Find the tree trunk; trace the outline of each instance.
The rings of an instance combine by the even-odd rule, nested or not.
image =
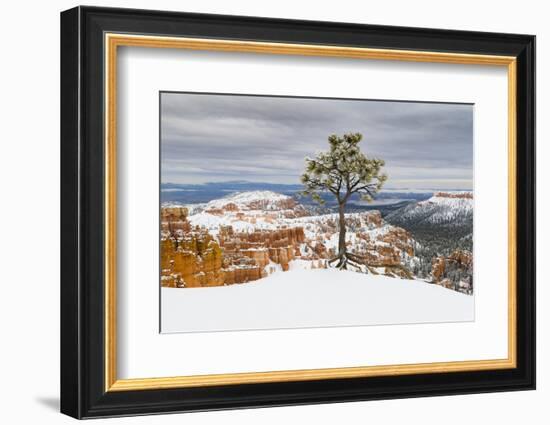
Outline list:
[[[345,212],[345,203],[339,203],[339,234],[338,255],[341,256],[346,253],[346,246],[345,242],[346,236],[346,228],[344,210]]]
[[[345,201],[340,203],[339,204],[339,235],[338,252],[336,256],[327,262],[330,264],[337,261],[335,267],[340,270],[347,270],[349,265],[358,270],[363,271],[362,267],[358,261],[358,256],[347,252],[346,243],[346,237],[345,208]]]

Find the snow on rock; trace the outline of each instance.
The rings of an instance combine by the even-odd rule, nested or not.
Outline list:
[[[237,192],[220,199],[218,199],[208,202],[205,209],[222,209],[233,205],[242,210],[277,210],[290,208],[296,205],[296,203],[292,197],[271,191],[248,191],[246,192]]]
[[[427,200],[408,205],[403,208],[393,212],[386,217],[387,220],[398,224],[410,223],[449,224],[457,225],[472,220],[473,210],[473,196],[472,192],[436,192],[432,197]]]
[[[205,203],[185,204],[178,202],[165,202],[160,206],[164,209],[165,208],[186,208],[189,216],[196,214],[203,211],[206,205]]]
[[[307,210],[295,201],[292,197],[270,191],[251,191],[232,194],[220,199],[213,200],[204,205],[188,218],[193,226],[204,227],[212,233],[217,234],[221,226],[232,226],[236,232],[251,232],[255,230],[273,230],[285,225],[293,225],[285,220],[308,215]]]
[[[202,212],[188,217],[188,219],[192,226],[196,226],[203,227],[209,231],[212,235],[217,235],[222,225],[223,226],[233,226],[234,230],[240,232],[253,232],[255,228],[275,229],[276,228],[273,224],[261,221],[261,220],[253,222],[238,218],[233,215],[228,214],[222,215],[214,215],[206,212]]]
[[[274,262],[282,264],[284,271],[288,269],[288,261],[299,259],[316,262],[311,268],[326,268],[325,261],[334,257],[338,249],[339,229],[338,214],[312,215],[288,196],[268,191],[255,191],[233,194],[222,199],[209,202],[201,211],[187,217],[192,232],[210,234],[228,254],[228,262],[238,263],[242,255],[250,257],[246,251],[249,245],[270,247],[269,256]],[[361,257],[375,272],[390,275],[409,277],[410,271],[419,262],[414,255],[416,243],[408,232],[385,222],[378,210],[346,214],[346,242],[349,252]],[[266,274],[270,273],[263,264],[259,264]]]
[[[174,288],[162,288],[161,328],[163,333],[235,330],[368,325],[458,322],[474,320],[474,297],[416,280],[395,279],[390,277],[329,269],[312,270],[303,268],[303,264],[295,264],[286,272],[275,272],[266,278],[240,285],[197,288],[186,290]]]
[[[218,284],[239,283],[260,279],[276,271],[272,266],[265,267],[269,260],[284,270],[306,268],[317,269],[327,267],[326,261],[334,258],[339,248],[339,225],[338,214],[311,215],[304,207],[288,196],[269,191],[238,192],[193,208],[185,207],[194,212],[185,218],[185,224],[168,220],[163,223],[163,238],[172,240],[172,258],[167,257],[166,274],[181,272],[183,276],[194,268],[183,269],[184,259],[179,259],[177,252],[181,244],[180,239],[192,246],[196,242],[197,255],[202,259],[201,244],[213,238],[222,251],[223,257],[217,271],[221,273],[227,272],[230,277],[217,280]],[[410,223],[454,225],[461,222],[471,223],[473,207],[472,192],[436,192],[430,199],[408,205],[398,211],[394,220],[387,222],[379,211],[373,210],[346,214],[346,251],[355,256],[362,265],[355,268],[361,271],[406,279],[410,279],[415,275],[425,278],[427,274],[419,274],[422,264],[416,252],[422,247],[406,229]],[[243,276],[233,279],[231,270],[242,267],[255,268],[254,276]],[[264,253],[251,253],[252,249],[262,249]]]

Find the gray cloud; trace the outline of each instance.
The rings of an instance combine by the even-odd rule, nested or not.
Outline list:
[[[161,170],[163,182],[186,183],[237,180],[279,183],[297,183],[304,166],[304,158],[327,148],[327,136],[357,131],[363,134],[362,149],[368,156],[386,159],[386,171],[389,176],[387,187],[471,188],[473,175],[473,105],[375,101],[220,95],[177,93],[161,93]]]

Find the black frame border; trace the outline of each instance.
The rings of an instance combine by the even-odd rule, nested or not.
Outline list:
[[[125,9],[86,7],[82,6],[61,12],[61,412],[76,418],[84,418],[322,403],[535,389],[535,37],[530,35],[490,33],[278,19]],[[104,32],[109,32],[306,44],[514,56],[517,60],[517,368],[471,372],[435,373],[413,375],[252,384],[156,390],[105,392],[104,377],[104,213],[104,47]]]

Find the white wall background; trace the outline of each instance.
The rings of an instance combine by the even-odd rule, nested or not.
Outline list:
[[[78,4],[70,1],[58,0],[47,2],[12,1],[3,5],[0,21],[1,40],[0,93],[1,116],[0,133],[0,185],[1,191],[0,226],[0,336],[0,420],[4,423],[69,423],[70,419],[58,414],[59,368],[59,64],[59,12]],[[538,278],[538,391],[507,393],[248,410],[116,419],[108,423],[179,423],[184,419],[188,424],[327,423],[382,423],[435,424],[496,423],[500,425],[524,422],[533,424],[547,423],[550,416],[546,405],[550,397],[550,314],[550,291],[545,284],[548,279],[541,264],[550,256],[550,247],[544,240],[550,236],[548,219],[550,208],[545,182],[550,181],[550,168],[544,166],[544,159],[550,159],[548,139],[550,127],[545,117],[549,116],[550,33],[544,1],[479,1],[463,0],[459,2],[424,1],[362,2],[351,0],[332,2],[285,0],[265,2],[248,0],[126,1],[98,1],[95,5],[144,8],[350,22],[487,31],[529,33],[537,35],[538,88],[537,92],[538,126],[538,256],[540,260]]]

